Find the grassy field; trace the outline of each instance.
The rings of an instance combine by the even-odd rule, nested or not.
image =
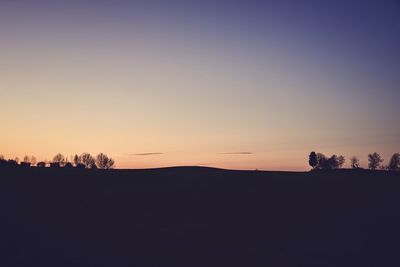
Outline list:
[[[16,169],[0,169],[0,266],[180,266],[184,267],[197,266],[400,266],[400,173],[377,171],[359,171],[343,170],[310,173],[245,171],[233,171],[194,167],[182,167],[150,170],[97,170],[20,168]]]

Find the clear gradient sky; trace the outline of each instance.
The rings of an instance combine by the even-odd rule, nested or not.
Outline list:
[[[1,125],[0,153],[7,157],[34,155],[40,160],[49,160],[58,152],[68,155],[84,152],[104,152],[115,158],[118,168],[136,168],[178,165],[200,165],[239,169],[308,170],[308,153],[313,150],[327,154],[342,154],[349,158],[356,154],[365,167],[367,154],[377,150],[388,161],[390,154],[400,151],[400,1],[234,1],[120,1],[116,0],[80,1],[38,1],[0,0],[0,91]]]

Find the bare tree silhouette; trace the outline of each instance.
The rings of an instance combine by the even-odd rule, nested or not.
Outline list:
[[[338,162],[339,168],[342,168],[345,162],[346,161],[344,156],[342,155],[338,156]]]
[[[97,167],[95,161],[94,157],[90,154],[88,153],[84,153],[80,156],[82,164],[84,164],[86,168],[95,168]]]
[[[0,155],[0,167],[4,166],[15,167],[21,166],[22,167],[29,167],[35,165],[43,169],[48,163],[51,168],[58,168],[62,167],[67,168],[71,168],[75,166],[77,168],[90,168],[94,169],[98,168],[98,166],[102,169],[110,169],[115,167],[115,161],[111,158],[109,158],[105,153],[101,153],[95,158],[89,153],[84,153],[70,157],[71,161],[62,154],[58,152],[53,158],[51,162],[43,161],[37,162],[37,158],[33,156],[29,157],[28,155],[24,156],[23,161],[19,162],[18,157],[13,160],[6,160],[3,155]]]
[[[53,165],[53,167],[56,167],[56,165],[63,166],[65,164],[66,160],[66,158],[60,153],[58,153],[58,154],[54,156],[52,161]]]
[[[98,168],[103,169],[109,169],[113,168],[113,167],[115,163],[113,159],[109,158],[106,154],[101,153],[97,155],[96,160],[96,161]]]

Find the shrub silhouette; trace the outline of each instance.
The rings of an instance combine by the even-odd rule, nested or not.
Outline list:
[[[38,162],[36,166],[40,168],[42,168],[46,167],[46,163],[42,161],[40,162]]]

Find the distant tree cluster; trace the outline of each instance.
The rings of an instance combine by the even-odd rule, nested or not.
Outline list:
[[[332,155],[331,157],[327,157],[321,153],[317,153],[313,151],[309,156],[309,164],[312,168],[312,170],[327,170],[338,169],[343,167],[345,162],[345,157],[341,155],[340,156]],[[371,170],[379,170],[377,169],[383,170],[400,171],[400,153],[393,154],[388,165],[382,165],[384,159],[378,153],[374,152],[374,153],[368,155],[368,168]],[[354,156],[350,158],[350,167],[353,169],[360,169],[360,160]]]
[[[340,156],[334,155],[333,154],[330,158],[321,153],[317,153],[313,151],[313,152],[310,153],[309,158],[309,165],[315,170],[328,170],[342,168],[345,162],[345,157],[341,155]]]
[[[70,160],[66,157],[60,153],[59,153],[53,157],[52,161],[48,162],[44,161],[37,162],[36,157],[32,156],[31,157],[27,156],[24,157],[23,161],[20,162],[18,158],[12,159],[5,159],[3,155],[0,155],[0,166],[19,167],[30,167],[35,166],[41,168],[48,166],[52,168],[73,168],[90,169],[110,169],[114,168],[115,164],[114,160],[103,153],[99,154],[95,157],[88,153],[83,153],[80,155],[71,156]]]

